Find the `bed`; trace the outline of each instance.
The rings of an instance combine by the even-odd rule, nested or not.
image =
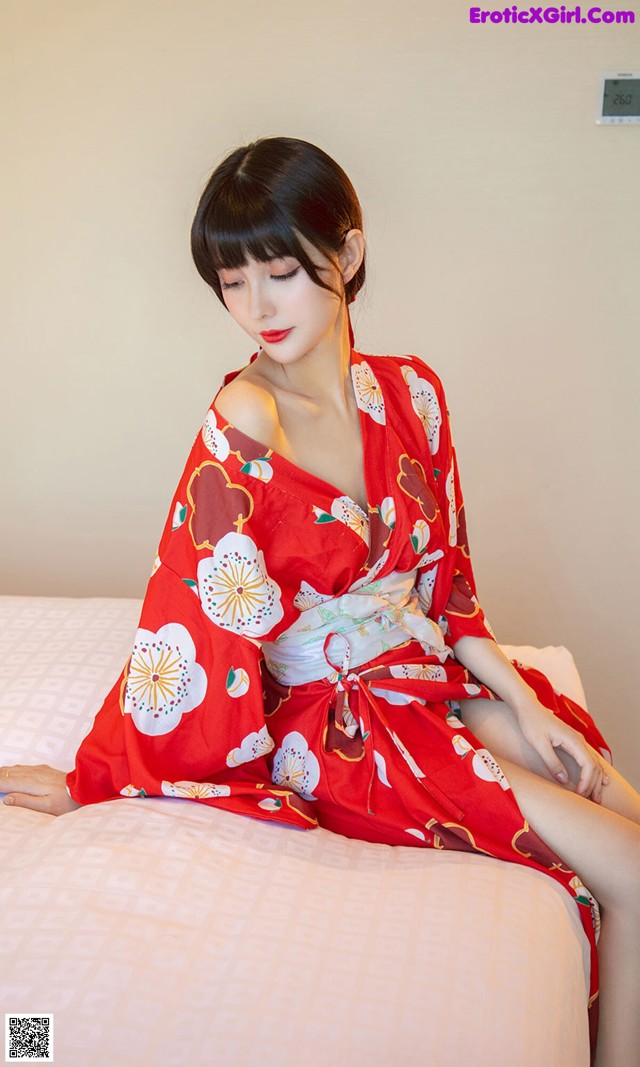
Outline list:
[[[122,797],[57,817],[0,804],[1,914],[0,1000],[3,1014],[53,1014],[54,1063],[60,1067],[274,1067],[297,1060],[309,1067],[416,1065],[434,1067],[506,1065],[513,1067],[588,1067],[589,948],[575,904],[563,887],[541,872],[481,855],[367,843],[320,829],[305,831],[241,816],[178,798]],[[0,764],[43,763],[67,770],[102,701],[129,654],[143,601],[135,599],[0,596],[2,647],[0,703]],[[544,669],[555,686],[587,706],[573,656],[563,647],[501,646],[508,656]]]

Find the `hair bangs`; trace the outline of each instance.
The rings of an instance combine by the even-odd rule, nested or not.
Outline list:
[[[315,248],[339,270],[338,254],[348,230],[362,227],[361,209],[350,181],[342,169],[322,150],[308,142],[298,139],[277,137],[261,139],[233,150],[212,173],[200,198],[191,229],[191,250],[197,270],[225,306],[218,271],[246,267],[249,259],[265,262],[282,257],[295,257],[315,284],[351,301],[364,283],[365,274],[364,258],[354,277],[338,291],[322,277],[323,269],[311,257]]]
[[[235,269],[246,265],[248,256],[260,262],[265,262],[278,257],[294,256],[304,262],[309,262],[295,231],[271,206],[263,203],[254,211],[251,203],[243,200],[242,204],[219,203],[207,222],[207,244],[213,270]]]

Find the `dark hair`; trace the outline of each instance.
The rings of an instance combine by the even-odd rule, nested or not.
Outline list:
[[[336,292],[318,274],[296,234],[301,234],[338,266],[336,254],[341,248],[347,233],[353,228],[362,229],[362,211],[352,183],[340,166],[320,148],[304,140],[285,137],[271,137],[256,140],[231,152],[213,171],[201,196],[191,228],[191,251],[198,272],[224,305],[217,270],[237,268],[246,264],[247,254],[259,261],[287,255],[296,257],[314,282],[323,288]],[[364,256],[360,268],[344,287],[347,304],[354,299],[366,279]]]

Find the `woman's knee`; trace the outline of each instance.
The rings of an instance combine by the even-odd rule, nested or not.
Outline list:
[[[502,759],[499,763],[509,781],[521,811],[531,826],[563,860],[574,870],[603,905],[621,910],[630,915],[638,914],[640,903],[640,826],[624,817],[572,792],[552,781],[547,782],[518,764]]]
[[[538,752],[524,737],[513,712],[505,702],[482,698],[459,700],[461,718],[464,724],[492,754],[496,759],[505,758],[556,784],[556,780]],[[619,773],[614,767],[607,765],[608,783],[603,785],[601,802],[603,806],[640,825],[640,795]],[[562,788],[575,792],[580,778],[581,768],[574,758],[563,750],[556,747],[555,752],[567,770],[568,781]],[[587,742],[587,748],[595,759],[603,763],[602,755]]]
[[[524,737],[512,710],[505,702],[483,698],[460,700],[460,716],[464,724],[492,754],[496,759],[505,758],[550,781],[556,781],[553,775],[538,752]],[[573,757],[561,750],[555,752],[566,767],[568,777],[567,788],[575,792],[580,776],[580,768]]]

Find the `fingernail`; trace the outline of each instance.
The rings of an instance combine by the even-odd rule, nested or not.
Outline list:
[[[560,781],[565,782],[567,781],[567,776],[566,772],[558,772],[556,776]]]
[[[14,803],[14,798],[10,795],[5,796],[5,797],[3,802],[10,805]]]

